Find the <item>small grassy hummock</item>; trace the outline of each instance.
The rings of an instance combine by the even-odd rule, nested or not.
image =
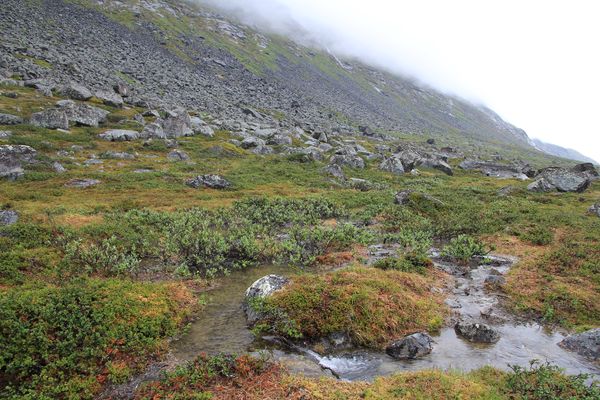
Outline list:
[[[442,296],[432,292],[433,278],[429,276],[392,270],[386,271],[374,268],[360,267],[321,275],[307,274],[297,278],[285,289],[266,301],[263,306],[267,310],[278,310],[272,313],[274,321],[270,321],[277,333],[290,337],[301,336],[308,339],[316,339],[337,332],[345,332],[350,335],[355,345],[377,348],[383,348],[392,340],[417,331],[436,331],[441,327],[446,311]]]

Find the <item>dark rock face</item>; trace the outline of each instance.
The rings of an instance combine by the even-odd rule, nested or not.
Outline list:
[[[43,111],[32,114],[30,121],[31,124],[35,126],[51,129],[59,129],[68,130],[69,126],[69,122],[66,113],[60,110],[53,109],[49,109]]]
[[[255,309],[253,305],[256,301],[270,296],[284,287],[290,281],[286,278],[278,275],[269,275],[256,280],[247,290],[243,307],[247,320],[249,326],[253,326],[257,322],[263,317],[260,312]]]
[[[16,211],[10,210],[0,210],[0,226],[9,226],[14,224],[18,222],[19,216],[19,215]]]
[[[79,188],[88,188],[97,185],[101,183],[101,181],[94,179],[73,179],[71,180],[64,185],[68,187]]]
[[[23,164],[28,164],[34,162],[37,154],[36,150],[35,150],[29,146],[21,145],[0,145],[0,178],[15,179],[23,175],[24,173]]]
[[[582,333],[569,336],[559,343],[560,346],[571,351],[573,351],[585,357],[595,360],[600,360],[600,328],[596,328]]]
[[[572,169],[558,168],[548,168],[541,171],[537,176],[537,180],[528,186],[528,190],[536,192],[548,192],[552,191],[567,192],[576,192],[580,193],[586,190],[590,184],[592,179],[590,176],[596,171],[593,165],[591,170],[581,171],[576,167]]]
[[[458,322],[455,326],[455,330],[457,334],[472,342],[483,343],[493,343],[497,342],[500,338],[499,333],[488,325],[472,321],[463,321]]]
[[[109,130],[99,135],[100,138],[109,141],[130,141],[135,140],[139,138],[139,133],[135,131],[129,130],[121,130],[118,129],[114,130]]]
[[[231,186],[231,183],[220,176],[212,174],[214,175],[202,175],[187,181],[186,184],[191,187],[196,188],[206,188],[221,189],[225,189]]]
[[[9,114],[0,113],[0,125],[15,125],[22,124],[24,120],[20,117],[15,115]]]
[[[386,349],[387,354],[396,359],[412,359],[419,358],[431,353],[433,339],[426,333],[414,333],[416,334],[409,335],[401,339],[390,344]]]

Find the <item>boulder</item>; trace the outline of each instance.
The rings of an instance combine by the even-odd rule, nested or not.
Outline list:
[[[144,126],[143,130],[140,134],[140,138],[147,139],[149,138],[166,139],[167,137],[162,127],[159,123],[154,122]]]
[[[433,340],[427,333],[422,332],[418,333],[414,333],[392,343],[386,348],[386,353],[390,356],[396,359],[414,359],[419,358],[431,353]]]
[[[559,346],[593,360],[600,360],[600,328],[596,328],[582,333],[572,335],[566,338],[559,343]]]
[[[27,145],[0,145],[0,178],[15,179],[23,175],[24,173],[23,164],[28,164],[34,162],[37,154],[36,150]]]
[[[600,217],[600,202],[598,202],[591,206],[588,210],[589,213],[593,215],[595,214],[596,216]]]
[[[275,135],[268,139],[267,144],[272,145],[284,145],[291,146],[292,144],[292,138],[288,136],[282,135]]]
[[[69,130],[69,122],[66,114],[64,111],[56,109],[48,109],[43,111],[32,114],[30,121],[30,124],[36,126],[51,129],[58,129]]]
[[[472,342],[483,343],[495,343],[500,339],[500,335],[496,330],[485,324],[472,321],[461,320],[455,324],[455,332],[460,336]]]
[[[436,205],[443,206],[444,204],[442,201],[428,194],[412,190],[404,190],[396,193],[394,197],[394,203],[400,205],[404,205],[408,204],[412,196],[418,199],[422,199]]]
[[[513,179],[526,180],[529,178],[527,174],[530,170],[529,166],[522,167],[524,166],[509,165],[473,160],[464,160],[459,165],[460,168],[466,170],[478,170],[487,176],[505,179]]]
[[[243,304],[243,308],[246,315],[247,322],[249,326],[252,326],[258,322],[263,316],[260,311],[255,309],[256,302],[272,295],[283,288],[289,283],[288,279],[284,277],[272,274],[261,278],[254,282],[246,291],[245,296],[245,300]]]
[[[101,124],[106,122],[109,112],[100,108],[91,106],[86,104],[79,103],[69,100],[64,100],[57,102],[57,106],[66,114],[68,121],[77,125],[82,126],[97,127]]]
[[[114,92],[123,97],[127,97],[130,96],[131,92],[128,86],[123,83],[118,83],[113,86],[113,88]]]
[[[103,104],[110,106],[115,107],[121,108],[124,103],[123,98],[118,94],[114,92],[106,91],[99,91],[94,95],[103,102]]]
[[[499,275],[490,275],[485,278],[485,284],[490,286],[494,288],[500,288],[505,285],[506,281],[506,280],[503,276]]]
[[[67,171],[66,169],[60,162],[56,161],[54,163],[53,161],[52,167],[55,172],[61,174]]]
[[[392,157],[385,159],[379,166],[380,170],[396,174],[404,174],[405,172],[401,159],[400,159],[396,157]]]
[[[0,139],[4,139],[8,138],[12,136],[12,132],[10,131],[1,131],[0,129]]]
[[[365,192],[379,188],[379,185],[375,184],[370,181],[364,179],[356,178],[351,178],[346,182],[346,186],[353,189]]]
[[[548,192],[552,191],[567,192],[575,192],[580,193],[586,190],[589,186],[591,182],[591,178],[589,176],[590,171],[582,172],[572,169],[558,168],[547,168],[537,175],[537,180],[528,186],[528,190],[536,192]]]
[[[24,120],[20,117],[15,115],[9,114],[0,113],[0,125],[15,125],[22,124]]]
[[[72,179],[65,184],[65,186],[69,187],[78,188],[88,188],[97,185],[101,183],[101,181],[94,179]]]
[[[19,218],[19,214],[15,211],[11,210],[0,210],[0,226],[9,226],[17,223]]]
[[[139,133],[135,131],[129,130],[121,130],[118,129],[114,130],[109,130],[99,135],[100,138],[109,141],[128,141],[135,140],[139,138]]]
[[[192,136],[194,132],[191,127],[191,120],[189,114],[183,109],[179,108],[171,111],[168,111],[165,119],[161,120],[161,124],[164,131],[167,137],[175,138],[185,136]]]
[[[267,143],[265,141],[259,138],[251,136],[247,137],[248,138],[243,139],[241,143],[241,147],[244,149],[249,149],[261,146],[263,146]]]
[[[210,174],[196,177],[187,181],[186,184],[191,187],[196,188],[206,188],[221,189],[225,189],[231,186],[230,182],[218,175]]]
[[[260,145],[256,147],[255,146],[252,150],[251,149],[252,153],[259,155],[264,155],[271,154],[274,152],[272,147],[265,145]]]
[[[123,152],[107,151],[100,156],[103,158],[111,159],[132,160],[136,158],[134,154]]]
[[[359,130],[362,135],[366,136],[371,137],[375,135],[375,132],[368,126],[359,126]]]
[[[335,164],[331,164],[323,168],[323,172],[333,177],[341,180],[345,180],[346,178],[342,168],[339,165]]]
[[[59,88],[58,91],[63,96],[76,100],[86,101],[92,98],[92,94],[90,90],[83,86],[75,83],[70,83]]]
[[[175,149],[168,153],[167,158],[172,161],[186,161],[190,160],[190,158],[188,154],[183,151]]]
[[[360,169],[365,169],[365,163],[363,159],[358,155],[346,154],[334,154],[330,159],[330,164],[333,164],[341,166],[347,166],[351,168]]]

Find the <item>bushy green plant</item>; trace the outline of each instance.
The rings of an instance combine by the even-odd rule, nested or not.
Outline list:
[[[68,243],[65,249],[65,257],[62,264],[71,272],[79,273],[94,274],[98,273],[107,276],[111,276],[136,273],[140,265],[140,260],[135,253],[135,249],[126,252],[120,247],[118,239],[113,236],[98,243],[86,243],[81,240],[76,240]]]
[[[416,273],[425,274],[428,267],[432,265],[431,260],[424,255],[412,253],[408,253],[396,258],[390,257],[378,260],[373,264],[373,267],[384,270],[395,270],[403,272]]]
[[[547,245],[551,243],[553,239],[553,233],[547,228],[542,226],[538,226],[523,234],[522,237],[523,239],[532,244],[540,246]]]
[[[482,256],[488,254],[489,252],[484,244],[478,240],[468,235],[459,235],[459,236],[451,240],[449,244],[445,246],[442,251],[442,256],[455,259],[464,263],[468,262],[473,256]]]
[[[529,368],[525,368],[518,366],[511,366],[512,372],[506,379],[506,393],[513,398],[520,398],[532,400],[561,400],[565,399],[594,400],[600,399],[600,387],[597,383],[587,386],[586,381],[590,377],[584,374],[573,376],[564,375],[559,367],[547,363],[541,364],[537,361],[532,361]]]
[[[175,296],[179,291],[170,285],[137,283],[115,280],[86,280],[75,281],[63,286],[20,287],[0,292],[0,375],[3,387],[0,391],[0,397],[16,399],[30,398],[51,399],[70,398],[91,399],[101,386],[97,377],[104,373],[104,367],[112,366],[114,376],[121,380],[125,379],[124,373],[134,364],[120,363],[127,360],[143,361],[145,356],[155,352],[161,347],[164,339],[175,334],[189,309],[191,294]]]

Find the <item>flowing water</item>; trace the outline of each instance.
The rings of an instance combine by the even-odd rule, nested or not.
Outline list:
[[[434,342],[432,353],[420,359],[405,361],[394,360],[384,353],[366,350],[353,350],[322,356],[309,349],[291,344],[283,344],[277,341],[257,341],[246,327],[245,317],[241,305],[244,299],[245,290],[256,280],[268,274],[290,275],[294,272],[288,268],[273,266],[265,266],[234,274],[223,280],[220,286],[209,292],[209,303],[182,339],[174,343],[174,356],[182,361],[191,360],[201,353],[213,354],[221,352],[230,353],[239,353],[264,350],[270,352],[273,358],[287,365],[290,370],[311,376],[332,374],[339,378],[349,380],[371,380],[375,377],[402,371],[410,371],[435,368],[444,369],[471,370],[487,365],[507,370],[510,365],[527,366],[532,359],[550,362],[564,368],[568,374],[586,373],[600,378],[600,366],[562,348],[557,345],[565,336],[559,332],[552,332],[535,323],[519,323],[498,305],[498,296],[484,290],[484,280],[490,275],[503,275],[515,261],[509,258],[492,258],[492,263],[466,269],[439,261],[436,265],[454,276],[455,280],[447,303],[456,312],[456,318],[470,317],[489,325],[500,332],[501,339],[495,344],[474,344],[460,338],[450,326],[433,336]]]

